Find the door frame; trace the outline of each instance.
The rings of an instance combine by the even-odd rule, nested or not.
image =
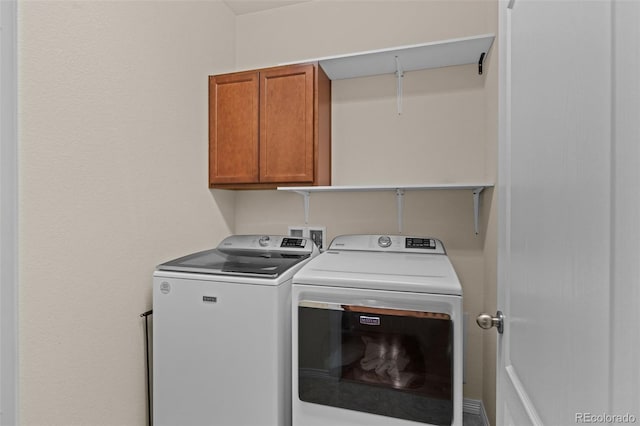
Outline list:
[[[631,414],[636,416],[636,421],[640,421],[640,329],[640,271],[637,260],[640,256],[640,171],[640,119],[640,82],[637,77],[640,72],[640,56],[628,53],[640,51],[640,29],[637,25],[640,15],[640,3],[617,0],[612,0],[612,57],[612,183],[611,187],[612,195],[611,280],[610,297],[612,306],[609,331],[610,357],[610,388],[609,403],[612,414]]]
[[[0,198],[0,378],[0,425],[5,426],[18,424],[18,174],[17,107],[17,0],[1,0],[0,5],[0,25],[2,29],[0,40]]]
[[[509,269],[506,265],[510,264],[510,219],[511,215],[510,210],[511,202],[509,189],[511,185],[510,160],[511,154],[511,88],[510,37],[511,33],[510,8],[515,5],[508,0],[498,0],[498,50],[499,56],[498,99],[498,171],[497,188],[498,194],[497,245],[498,249],[497,262],[497,306],[499,310],[509,313],[511,309],[508,305],[509,297]],[[508,329],[506,334],[498,334],[496,353],[496,402],[495,407],[496,425],[503,425],[507,423],[504,414],[503,404],[509,392],[518,392],[516,385],[508,391],[504,387],[504,360],[508,358]],[[540,424],[538,415],[534,412],[530,412],[524,407],[529,417],[530,422],[535,425]],[[504,318],[504,328],[509,328],[509,318]],[[519,392],[519,398],[528,400],[527,396]]]

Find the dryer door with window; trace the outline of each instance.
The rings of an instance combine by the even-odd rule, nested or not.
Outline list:
[[[297,306],[297,358],[298,396],[301,401],[429,424],[451,425],[454,415],[454,327],[451,315],[445,309],[431,310],[413,310],[393,309],[355,304],[328,303],[311,300],[299,300]]]

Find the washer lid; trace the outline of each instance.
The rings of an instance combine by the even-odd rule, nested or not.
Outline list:
[[[317,251],[311,240],[304,238],[296,238],[280,236],[231,236],[222,241],[217,248],[191,254],[159,265],[156,270],[168,271],[226,275],[235,275],[264,278],[276,278],[291,268],[307,259]]]
[[[310,261],[299,271],[294,275],[293,284],[301,284],[325,286],[376,289],[381,290],[456,295],[462,295],[462,288],[448,256],[440,254],[426,254],[372,251],[329,250]]]

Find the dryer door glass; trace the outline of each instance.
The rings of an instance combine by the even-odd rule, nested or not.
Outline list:
[[[298,308],[298,387],[300,400],[314,403],[437,425],[450,425],[453,418],[453,324],[449,315],[444,313],[411,311],[300,301]]]

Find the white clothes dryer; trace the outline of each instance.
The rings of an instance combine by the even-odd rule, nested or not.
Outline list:
[[[310,239],[279,236],[237,235],[226,238],[214,249],[193,254],[159,265],[153,276],[153,423],[157,426],[195,426],[214,425],[237,426],[289,426],[291,422],[291,337],[290,312],[292,275],[320,252]]]
[[[348,235],[335,238],[327,251],[307,263],[293,278],[292,297],[292,421],[294,426],[381,426],[462,425],[463,328],[462,288],[441,241],[431,238],[377,235]]]

